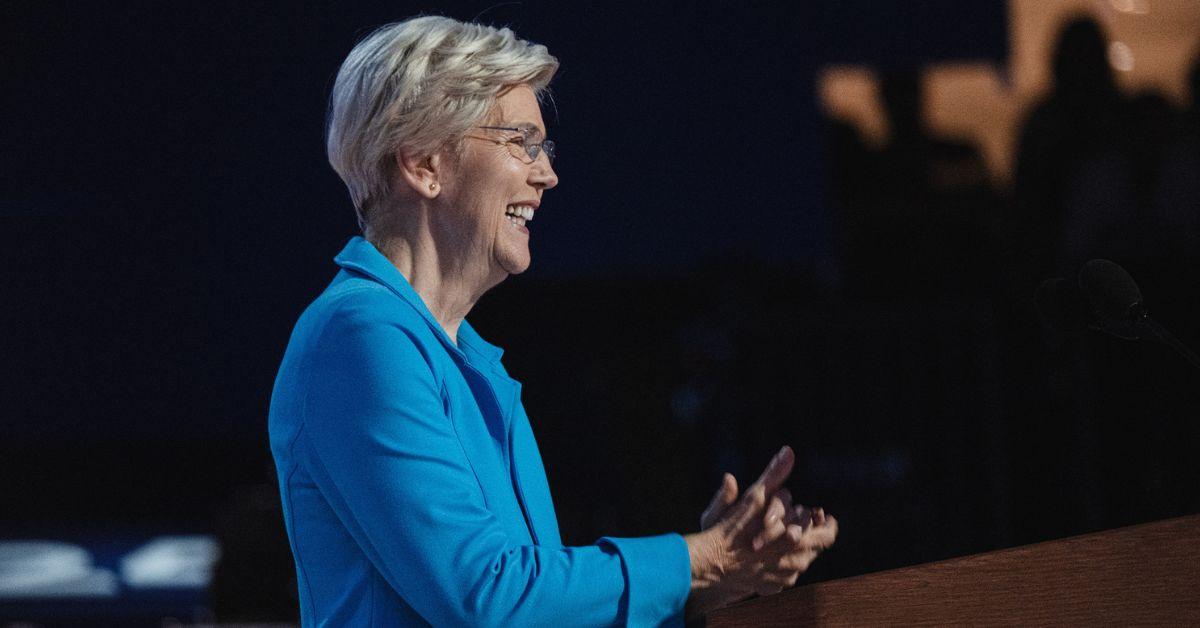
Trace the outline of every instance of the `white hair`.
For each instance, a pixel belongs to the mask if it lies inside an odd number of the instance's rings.
[[[427,157],[449,146],[457,146],[469,130],[485,121],[499,95],[510,86],[526,84],[541,98],[559,63],[544,46],[519,39],[510,29],[463,22],[440,16],[422,16],[382,26],[357,44],[341,65],[332,91],[327,121],[327,154],[331,165],[347,185],[361,228],[366,229],[379,202],[388,195],[396,164],[393,155],[398,151]]]

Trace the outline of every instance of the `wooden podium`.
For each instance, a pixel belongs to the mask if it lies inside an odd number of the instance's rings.
[[[805,586],[714,611],[705,618],[708,627],[934,625],[1174,625],[1200,626],[1200,515],[1184,517],[922,565]]]

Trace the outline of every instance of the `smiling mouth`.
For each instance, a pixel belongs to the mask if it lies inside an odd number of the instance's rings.
[[[505,214],[508,219],[512,224],[523,227],[529,222],[533,220],[535,210],[532,206],[520,204],[518,205],[511,205],[507,206]]]

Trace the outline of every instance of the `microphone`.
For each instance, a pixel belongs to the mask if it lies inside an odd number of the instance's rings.
[[[1110,260],[1095,259],[1084,264],[1075,283],[1058,277],[1042,281],[1034,295],[1039,313],[1046,324],[1055,329],[1066,332],[1080,331],[1085,328],[1106,333],[1127,340],[1147,339],[1161,343],[1173,349],[1195,367],[1200,369],[1200,358],[1167,330],[1150,317],[1137,284],[1125,269]]]

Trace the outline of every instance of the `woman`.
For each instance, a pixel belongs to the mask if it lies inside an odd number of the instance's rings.
[[[529,226],[545,192],[558,184],[538,100],[559,65],[544,47],[517,39],[511,31],[435,17],[420,17],[383,27],[362,41],[345,60],[333,89],[328,126],[328,157],[350,191],[365,238],[353,238],[335,259],[341,270],[296,324],[275,385],[270,408],[271,447],[277,464],[286,524],[295,557],[303,623],[309,625],[651,625],[670,623],[750,595],[770,593],[789,585],[836,536],[836,522],[818,510],[793,509],[782,484],[793,466],[792,453],[786,447],[739,501],[736,483],[729,474],[703,516],[700,534],[601,539],[589,547],[562,547],[542,461],[520,399],[520,384],[507,376],[498,349],[481,339],[464,318],[484,292],[530,264]]]

